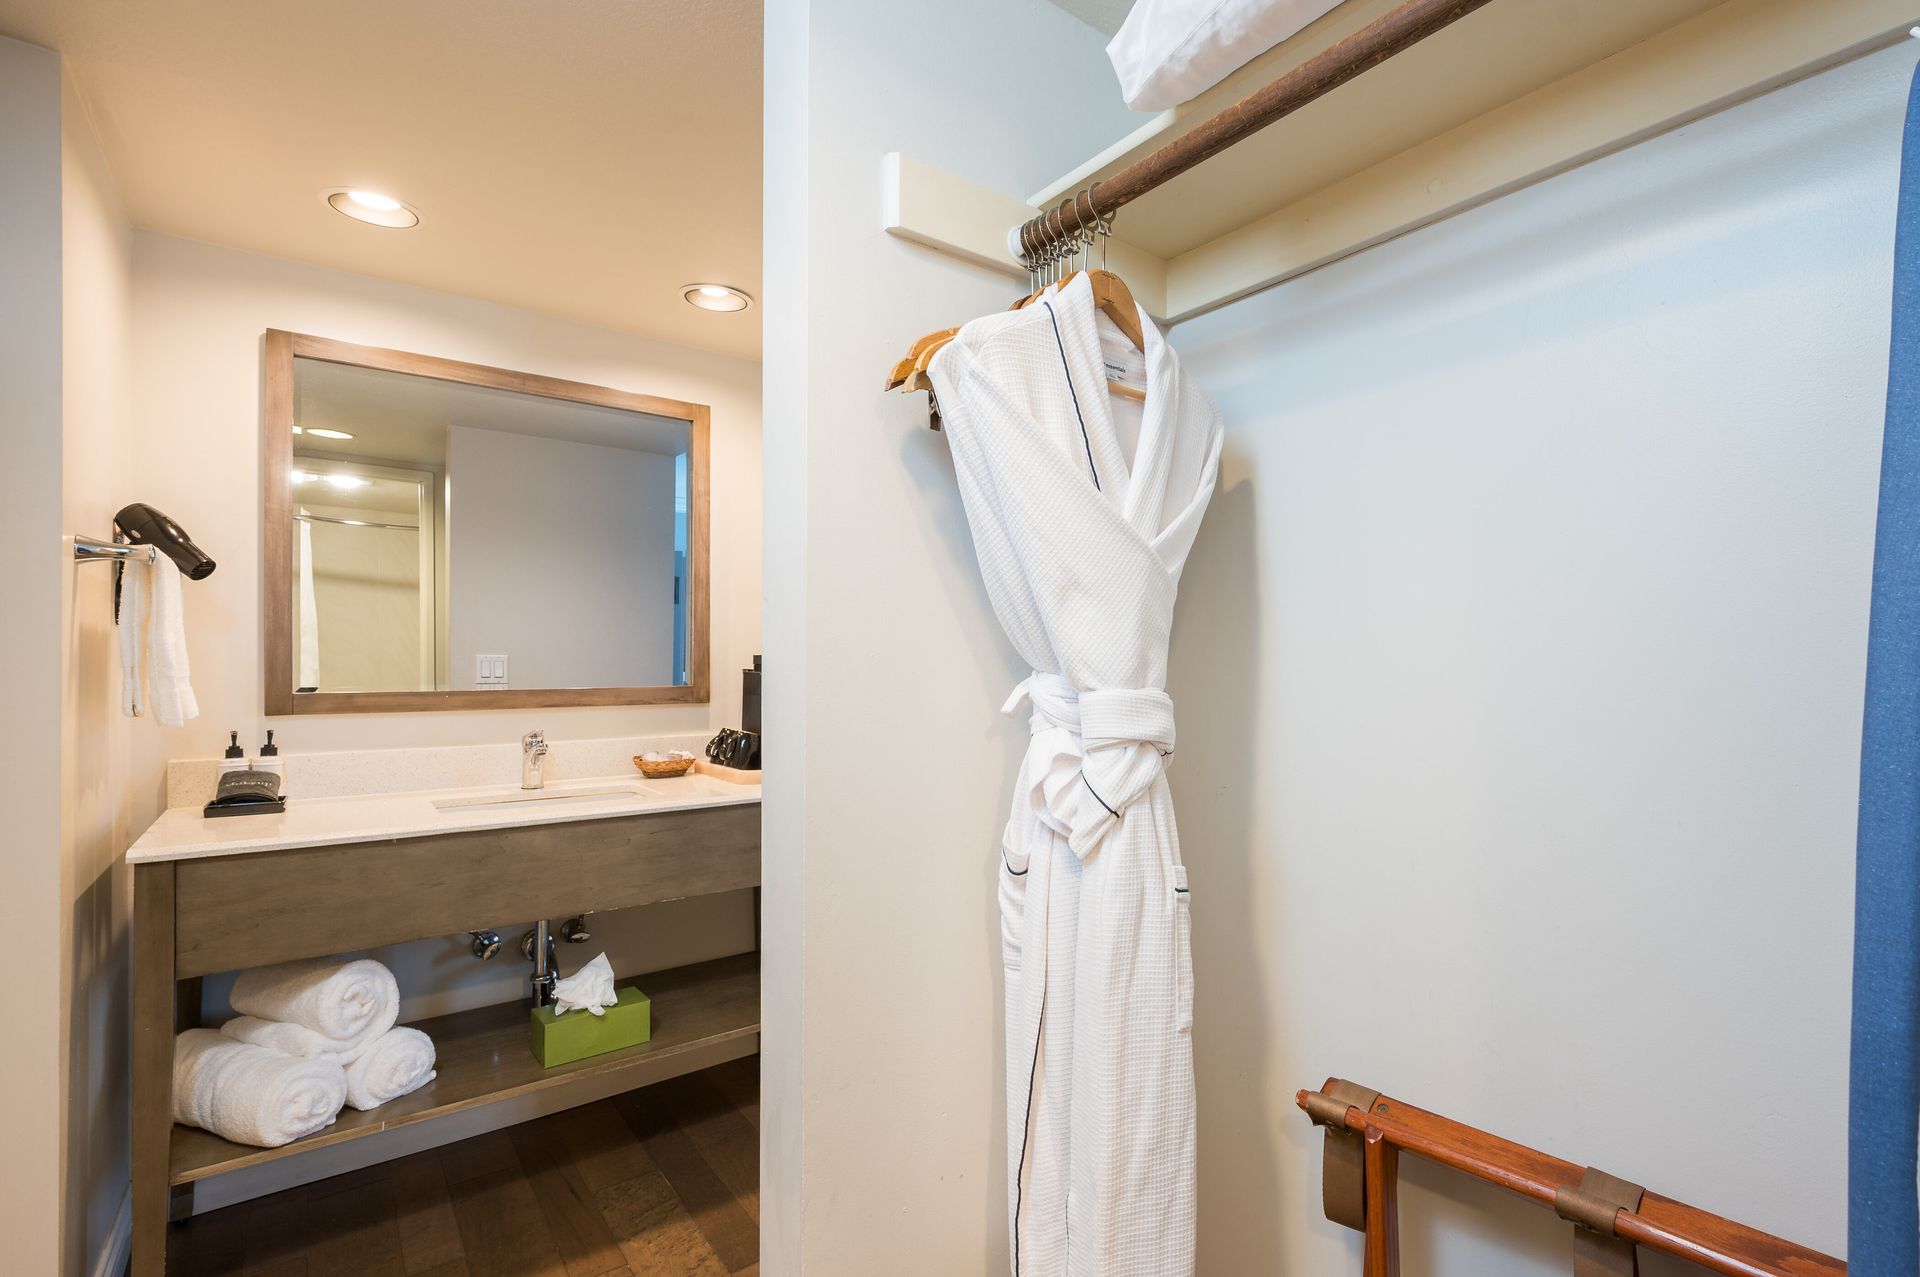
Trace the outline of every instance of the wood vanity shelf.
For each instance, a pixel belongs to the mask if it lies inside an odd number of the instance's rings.
[[[647,975],[637,981],[653,1000],[654,1033],[649,1043],[547,1070],[530,1054],[525,1001],[456,1013],[417,1023],[437,1044],[438,1078],[420,1091],[364,1113],[347,1108],[325,1131],[273,1150],[240,1145],[171,1122],[173,1039],[197,1008],[199,979],[206,975],[462,932],[506,919],[556,918],[751,888],[760,884],[759,803],[739,802],[625,814],[314,845],[184,851],[134,849],[133,1236],[133,1277],[164,1274],[169,1216],[197,1181],[405,1126],[537,1093],[556,1109],[757,1053],[760,1015],[759,954],[751,953]]]

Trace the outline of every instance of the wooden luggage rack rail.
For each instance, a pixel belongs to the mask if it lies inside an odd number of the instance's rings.
[[[1848,1271],[1844,1262],[1613,1178],[1334,1078],[1319,1091],[1299,1091],[1296,1102],[1326,1134],[1323,1193],[1328,1218],[1365,1233],[1364,1277],[1398,1277],[1397,1162],[1402,1152],[1454,1168],[1551,1209],[1574,1225],[1574,1273],[1633,1273],[1635,1246],[1671,1255],[1728,1277],[1839,1277]]]

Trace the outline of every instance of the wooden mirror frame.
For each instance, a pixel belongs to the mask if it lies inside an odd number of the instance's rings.
[[[710,701],[710,406],[548,377],[277,330],[267,330],[264,345],[265,367],[261,446],[263,474],[263,584],[265,711],[268,716],[608,705],[699,704]],[[687,685],[535,689],[338,692],[296,693],[293,689],[292,468],[295,361],[297,357],[406,374],[689,421],[688,527]]]

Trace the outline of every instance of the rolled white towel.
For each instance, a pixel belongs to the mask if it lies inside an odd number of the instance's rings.
[[[374,1041],[346,1067],[346,1102],[357,1110],[366,1111],[413,1092],[435,1078],[436,1053],[432,1041],[424,1032],[408,1027],[394,1027]]]
[[[252,1016],[241,1016],[222,1024],[220,1031],[225,1037],[297,1057],[328,1061],[344,1068],[356,1055],[372,1045],[371,1040],[347,1044],[325,1037],[302,1025],[275,1021]]]
[[[176,1122],[206,1129],[232,1142],[275,1148],[332,1125],[346,1100],[346,1073],[338,1064],[318,1059],[301,1059],[228,1038],[210,1029],[191,1029],[176,1038],[173,1084],[173,1117]]]
[[[230,1037],[307,1058],[330,1058],[343,1065],[396,1024],[399,1011],[399,994],[396,979],[384,965],[372,960],[311,959],[244,971],[236,979],[229,1002],[243,1016],[222,1029]],[[263,1028],[261,1021],[275,1022]]]

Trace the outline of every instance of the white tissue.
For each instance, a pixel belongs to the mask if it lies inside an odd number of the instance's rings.
[[[616,1005],[617,999],[614,984],[614,973],[604,951],[570,976],[557,980],[553,988],[555,1014],[559,1015],[583,1008],[595,1016],[604,1016],[604,1008]]]

